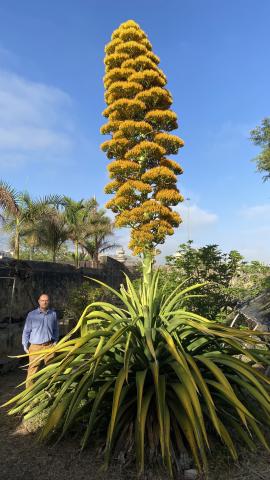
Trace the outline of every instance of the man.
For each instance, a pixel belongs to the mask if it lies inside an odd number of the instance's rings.
[[[40,295],[38,301],[39,307],[36,309],[28,313],[24,327],[22,337],[22,342],[25,352],[30,354],[34,352],[48,349],[57,343],[59,336],[58,322],[56,312],[49,308],[49,296],[45,293]],[[29,377],[37,372],[42,361],[42,357],[38,357],[33,355],[29,356],[29,360],[30,364],[28,368],[26,384],[26,388],[32,385],[34,381]],[[45,364],[52,358],[51,354],[44,359]]]

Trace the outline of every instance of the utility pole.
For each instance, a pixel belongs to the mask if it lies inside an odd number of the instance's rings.
[[[192,200],[188,197],[187,199],[186,197],[187,207],[187,227],[188,239],[188,243],[191,239],[190,224],[190,200]]]

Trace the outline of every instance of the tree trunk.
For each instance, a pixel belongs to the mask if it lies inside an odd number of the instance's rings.
[[[20,258],[20,244],[19,225],[19,221],[20,220],[16,219],[16,223],[15,238],[15,257],[18,261]]]
[[[79,266],[79,244],[77,239],[75,242],[75,264],[78,269]]]

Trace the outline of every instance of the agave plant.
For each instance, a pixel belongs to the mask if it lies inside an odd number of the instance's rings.
[[[147,255],[144,260],[142,283],[137,291],[128,277],[119,292],[106,285],[122,302],[122,307],[103,302],[94,302],[86,308],[74,329],[54,347],[55,357],[48,365],[33,376],[36,382],[4,405],[15,404],[8,413],[12,414],[21,413],[28,419],[47,408],[49,412],[46,423],[38,436],[42,440],[58,435],[59,440],[75,425],[83,427],[81,443],[83,449],[99,430],[106,430],[105,464],[108,465],[112,452],[120,446],[122,450],[135,443],[138,473],[144,472],[145,452],[159,453],[172,476],[179,457],[186,448],[190,451],[199,470],[207,469],[207,453],[210,448],[209,432],[215,433],[226,446],[234,459],[238,457],[232,431],[242,438],[249,448],[255,448],[255,436],[268,449],[268,445],[261,428],[261,423],[270,425],[269,379],[252,366],[259,363],[269,364],[269,353],[259,333],[230,328],[185,310],[185,301],[195,295],[200,285],[189,286],[179,285],[170,296],[165,296],[159,286],[159,271],[153,272],[152,259]],[[49,349],[44,355],[53,352]]]

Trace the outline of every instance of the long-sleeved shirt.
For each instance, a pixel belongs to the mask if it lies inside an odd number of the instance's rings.
[[[57,318],[56,311],[49,309],[45,312],[38,308],[28,313],[25,323],[22,336],[22,342],[25,352],[28,348],[28,344],[40,344],[51,341],[57,342],[59,337],[59,331]]]

